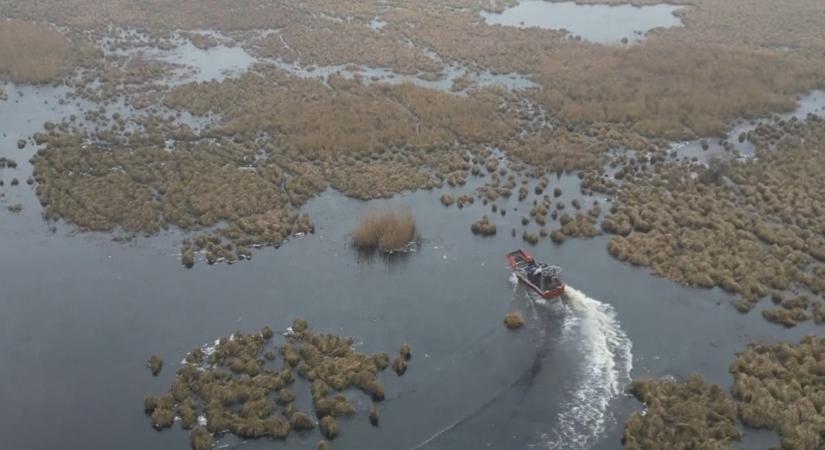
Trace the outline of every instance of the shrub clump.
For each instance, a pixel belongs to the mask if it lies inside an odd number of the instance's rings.
[[[485,236],[492,236],[496,234],[497,229],[495,224],[491,222],[489,217],[487,215],[483,215],[482,218],[476,221],[471,224],[471,232],[478,235]]]
[[[622,440],[624,448],[633,450],[652,449],[727,449],[731,441],[741,440],[741,433],[736,427],[736,405],[719,385],[705,383],[701,376],[694,374],[685,382],[655,379],[634,381],[630,387],[630,392],[647,406],[645,413],[634,413],[626,423]]]
[[[386,208],[382,210],[368,212],[361,217],[353,233],[352,242],[357,249],[368,252],[377,251],[388,253],[404,250],[416,237],[416,225],[411,211],[407,208],[397,211],[390,208]]]
[[[508,329],[513,330],[520,328],[525,324],[524,319],[521,313],[517,312],[508,312],[505,316],[503,322]]]

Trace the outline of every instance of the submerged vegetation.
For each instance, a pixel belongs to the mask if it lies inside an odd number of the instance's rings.
[[[266,438],[284,440],[293,432],[308,433],[317,426],[310,415],[297,409],[295,403],[297,396],[293,389],[296,375],[308,382],[314,412],[320,432],[327,439],[333,440],[340,432],[336,418],[355,415],[356,408],[351,399],[351,390],[362,391],[374,402],[369,411],[369,421],[377,426],[378,410],[375,402],[384,401],[384,390],[378,379],[379,373],[389,367],[389,355],[382,353],[367,355],[353,351],[352,340],[339,336],[312,332],[305,320],[295,319],[283,345],[276,348],[282,362],[280,368],[275,367],[273,348],[274,333],[267,327],[255,334],[236,333],[219,339],[214,347],[197,348],[188,354],[167,394],[145,397],[144,409],[154,427],[160,429],[171,427],[177,414],[184,429],[193,428],[189,435],[193,450],[211,448],[214,438],[225,433],[231,433],[245,439]],[[408,344],[403,344],[399,356],[405,367],[411,355]]]
[[[362,215],[352,235],[352,243],[358,250],[366,252],[378,251],[388,253],[402,251],[415,241],[417,232],[414,218],[410,209],[406,208],[395,210],[389,207],[381,210],[369,211]]]

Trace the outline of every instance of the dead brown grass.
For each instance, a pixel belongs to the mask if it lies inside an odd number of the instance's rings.
[[[36,83],[43,83],[52,81],[64,75],[71,70],[75,62],[75,57],[70,40],[62,33],[53,27],[46,24],[0,19],[0,76],[5,75],[15,82]]]
[[[364,251],[371,251],[392,252],[402,250],[416,238],[416,226],[414,218],[409,208],[394,209],[389,207],[379,210],[369,211],[361,216],[352,236],[353,245],[358,249]]]

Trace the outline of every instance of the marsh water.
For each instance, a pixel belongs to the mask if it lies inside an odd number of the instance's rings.
[[[572,2],[560,2],[541,0],[521,0],[517,5],[506,9],[500,13],[482,13],[486,23],[522,27],[535,27],[568,31],[573,36],[578,36],[585,40],[605,44],[640,41],[647,32],[655,28],[668,28],[682,25],[681,19],[674,14],[680,7],[667,4],[659,4],[647,6],[619,5],[585,5]]]
[[[733,310],[731,297],[718,290],[685,288],[613,259],[606,253],[607,236],[553,245],[548,239],[529,249],[537,258],[562,266],[571,291],[564,301],[543,302],[512,282],[503,254],[522,246],[520,219],[530,207],[512,198],[496,202],[508,215],[494,214],[479,202],[463,209],[443,207],[437,200],[442,193],[465,194],[484,181],[473,177],[465,188],[402,193],[391,199],[361,202],[328,190],[304,206],[318,227],[315,234],[294,238],[280,248],[256,250],[253,260],[233,265],[197,263],[191,271],[181,267],[178,252],[181,235],[174,231],[126,242],[113,242],[110,234],[76,233],[68,224],[44,222],[33,188],[26,183],[33,143],[18,151],[16,141],[41,130],[44,122],[80,113],[90,106],[78,101],[59,104],[65,88],[4,85],[10,99],[0,103],[0,155],[17,160],[18,169],[0,169],[0,193],[0,402],[0,449],[186,449],[189,437],[177,428],[156,433],[143,413],[143,396],[168,390],[181,359],[190,350],[236,330],[256,331],[266,324],[283,331],[296,317],[306,318],[314,329],[353,337],[360,352],[394,351],[406,340],[414,351],[409,371],[400,378],[389,372],[380,375],[389,397],[382,405],[381,426],[373,429],[366,419],[367,397],[351,392],[360,414],[341,421],[341,433],[334,443],[335,449],[619,449],[623,420],[643,406],[623,392],[631,378],[700,374],[729,388],[732,381],[726,370],[734,354],[752,341],[796,340],[813,329],[809,323],[788,331],[761,319],[759,309],[744,316]],[[363,258],[351,249],[348,236],[361,212],[387,204],[410,206],[422,237],[420,248],[401,259]],[[220,439],[217,448],[315,448],[319,434],[293,435],[285,442]],[[500,231],[493,239],[471,235],[469,224],[489,213]],[[552,177],[549,188],[561,187],[565,202],[579,196],[576,176]],[[772,434],[749,430],[742,448],[765,448],[777,442]],[[528,322],[519,331],[508,331],[501,322],[506,311],[521,310]],[[167,362],[157,379],[145,367],[146,358],[155,352]],[[299,407],[309,409],[308,390],[298,383]],[[7,205],[22,204],[21,213],[8,212]],[[20,178],[20,186],[9,186],[12,177]]]

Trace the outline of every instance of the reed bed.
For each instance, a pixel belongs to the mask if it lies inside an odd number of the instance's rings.
[[[386,207],[378,210],[369,211],[362,215],[352,235],[353,246],[359,250],[367,252],[377,251],[388,253],[404,250],[408,245],[416,240],[416,223],[410,208],[403,208],[395,209],[391,207]]]

